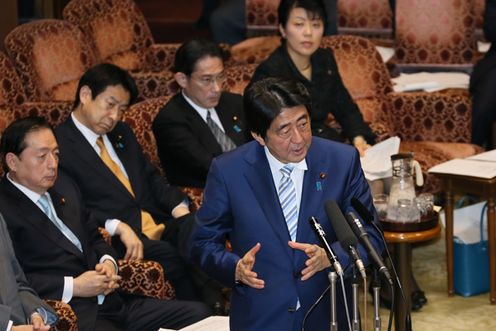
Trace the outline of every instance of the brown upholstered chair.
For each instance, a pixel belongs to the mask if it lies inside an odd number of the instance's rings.
[[[392,39],[392,32],[393,14],[388,0],[370,0],[366,1],[360,0],[338,0],[338,28],[339,34],[349,34],[380,38]]]
[[[278,36],[262,36],[260,37],[249,38],[237,44],[232,46],[230,50],[231,54],[230,60],[231,64],[258,64],[267,58],[281,43],[281,38]]]
[[[12,118],[19,118],[42,113],[49,118],[50,123],[59,124],[71,110],[72,106],[72,102],[64,101],[28,101],[23,89],[23,85],[16,71],[7,55],[0,51],[0,112],[5,112],[5,116],[12,116]],[[5,128],[2,124],[1,131]]]
[[[420,163],[424,172],[434,165],[458,157],[467,157],[481,151],[479,147],[469,144],[471,135],[471,103],[467,92],[460,90],[432,93],[423,92],[407,93],[397,93],[393,92],[389,74],[381,58],[372,42],[364,38],[351,36],[324,37],[322,46],[332,49],[345,85],[360,109],[365,119],[381,139],[394,135],[399,136],[402,140],[400,151],[411,151],[415,153],[415,157]],[[436,192],[439,188],[433,176],[428,176],[423,190]]]
[[[87,69],[95,63],[92,51],[82,32],[76,27],[67,21],[47,19],[29,22],[16,27],[6,36],[5,45],[7,51],[21,80],[28,101],[72,101],[74,98],[78,80]]]
[[[248,37],[253,37],[265,35],[274,35],[278,33],[277,27],[278,23],[277,10],[280,0],[245,0],[245,19]]]
[[[5,43],[8,53],[22,81],[28,100],[33,101],[52,101],[57,100],[70,101],[74,100],[78,81],[84,72],[95,64],[102,62],[97,60],[90,42],[79,28],[67,21],[57,20],[38,20],[18,26],[7,35]],[[130,72],[138,87],[138,100],[164,95],[170,92],[169,84],[173,78],[173,74],[168,71],[156,72],[144,71],[146,72]],[[128,70],[125,65],[117,60],[116,64]]]
[[[439,1],[419,0],[415,1],[407,0],[396,0],[396,33],[395,38],[396,60],[397,64],[402,71],[424,70],[459,70],[469,72],[477,57],[477,49],[475,33],[476,19],[474,12],[474,0],[464,1]]]
[[[95,52],[98,62],[107,62],[115,64],[131,72],[159,72],[168,71],[173,64],[175,52],[179,44],[155,44],[150,30],[143,14],[133,0],[71,0],[63,10],[63,17],[67,20],[81,28],[88,37]]]
[[[236,64],[234,65],[230,65],[225,67],[225,72],[226,79],[223,85],[223,89],[232,93],[243,94],[246,87],[250,81],[253,74],[258,64]]]

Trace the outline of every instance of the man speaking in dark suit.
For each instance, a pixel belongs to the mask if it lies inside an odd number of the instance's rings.
[[[207,272],[233,288],[230,315],[231,330],[242,331],[275,330],[297,331],[302,329],[304,315],[325,291],[329,283],[325,270],[329,268],[330,263],[308,221],[312,215],[319,220],[336,255],[344,269],[350,266],[348,255],[340,246],[324,208],[326,200],[335,200],[343,212],[351,211],[351,198],[357,198],[373,211],[369,186],[363,175],[357,150],[350,146],[311,136],[309,112],[311,101],[308,92],[301,83],[274,78],[267,78],[250,85],[244,95],[247,124],[255,140],[217,158],[212,163],[204,193],[204,201],[198,213],[192,235],[191,254]],[[327,294],[309,316],[305,325],[306,330],[318,331],[329,330],[329,297]],[[348,330],[344,306],[338,295],[337,313],[339,330]],[[370,225],[365,225],[377,250],[382,251],[378,235],[373,233]],[[225,235],[229,235],[232,251],[225,249]],[[360,247],[362,259],[366,257],[364,249]],[[350,288],[349,282],[345,279],[345,285]]]
[[[168,179],[174,185],[204,188],[206,178],[212,159],[224,152],[229,151],[246,142],[248,137],[244,125],[244,117],[242,105],[242,96],[222,91],[222,84],[224,80],[224,52],[218,45],[210,41],[202,39],[195,39],[185,43],[177,50],[173,69],[176,81],[183,90],[174,96],[158,114],[153,123],[153,130],[157,143],[159,156]]]
[[[58,171],[59,148],[53,132],[44,119],[31,117],[13,122],[4,132],[1,139],[1,153],[6,175],[0,182],[0,211],[4,216],[14,247],[15,252],[30,283],[42,298],[60,300],[70,304],[77,317],[78,329],[82,331],[139,330],[155,331],[159,328],[181,328],[207,316],[210,310],[202,303],[138,297],[130,295],[122,296],[115,292],[119,279],[114,250],[105,243],[98,230],[95,218],[85,207],[78,188],[69,177]]]
[[[128,125],[120,120],[123,113],[135,99],[137,92],[135,82],[127,72],[113,64],[100,64],[88,70],[80,79],[76,94],[74,109],[70,117],[55,130],[60,150],[60,166],[79,186],[86,205],[95,215],[102,226],[112,235],[123,223],[127,223],[132,229],[124,239],[122,235],[111,243],[121,257],[136,259],[145,259],[159,262],[164,269],[165,275],[175,288],[177,299],[188,300],[201,300],[199,289],[209,287],[206,280],[195,289],[187,261],[180,256],[179,247],[185,243],[189,227],[194,218],[189,210],[187,197],[176,187],[169,185],[166,178],[162,177],[145,156],[134,134]],[[212,298],[214,305],[220,298]]]

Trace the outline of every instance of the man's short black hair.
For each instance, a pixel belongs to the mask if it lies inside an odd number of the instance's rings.
[[[304,105],[310,115],[311,107],[311,98],[309,92],[302,83],[292,79],[269,77],[256,82],[248,86],[243,96],[245,114],[249,130],[265,139],[267,131],[275,118],[282,112],[283,108],[289,108]]]
[[[323,20],[324,26],[324,31],[327,25],[327,17],[324,5],[322,0],[282,0],[279,5],[278,10],[278,17],[279,23],[285,28],[291,12],[295,8],[302,8],[308,13],[310,17]]]
[[[44,118],[40,117],[32,116],[15,120],[6,128],[2,134],[0,142],[0,152],[2,159],[4,173],[9,171],[6,161],[6,156],[9,152],[19,156],[27,146],[26,145],[26,137],[29,133],[43,129],[50,129],[53,134],[53,129]]]
[[[108,63],[102,63],[87,70],[80,79],[76,92],[75,101],[73,107],[74,109],[78,107],[80,103],[80,99],[79,97],[80,91],[83,86],[88,86],[91,91],[93,100],[101,93],[105,91],[108,86],[122,86],[130,95],[130,105],[134,103],[138,94],[137,86],[134,80],[127,71],[115,65]]]
[[[226,53],[218,44],[206,39],[193,39],[186,42],[181,45],[176,52],[175,57],[174,65],[172,69],[173,73],[181,72],[188,76],[189,76],[194,72],[197,62],[204,57],[216,57],[222,60],[223,63],[226,58]]]

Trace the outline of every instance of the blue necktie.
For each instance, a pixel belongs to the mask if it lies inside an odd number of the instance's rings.
[[[82,252],[82,247],[80,241],[68,227],[53,213],[50,204],[47,194],[40,195],[38,202],[41,207],[42,207],[44,212],[47,216],[52,222],[63,234],[70,241]]]
[[[290,236],[292,241],[296,241],[297,225],[298,220],[298,216],[297,199],[295,186],[290,176],[295,166],[287,164],[282,168],[280,170],[283,176],[280,181],[278,191],[280,204],[285,218]]]

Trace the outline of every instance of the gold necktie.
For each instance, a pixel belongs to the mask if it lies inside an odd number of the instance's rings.
[[[126,188],[130,193],[135,198],[134,192],[131,185],[129,180],[124,174],[121,170],[119,166],[113,161],[108,152],[103,141],[103,137],[99,136],[96,142],[97,145],[100,149],[100,156],[102,160],[112,172]],[[165,225],[163,223],[157,224],[154,221],[152,217],[148,212],[141,210],[142,228],[142,233],[152,240],[159,240],[161,237],[165,229]]]

